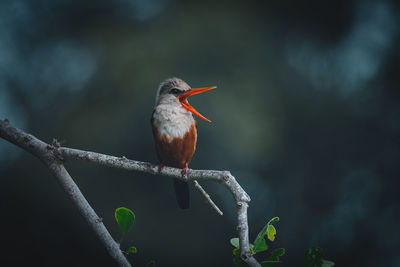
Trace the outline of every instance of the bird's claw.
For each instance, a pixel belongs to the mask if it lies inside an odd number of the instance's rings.
[[[187,163],[186,165],[181,171],[182,176],[185,177],[187,174],[188,169],[189,171],[188,165]]]

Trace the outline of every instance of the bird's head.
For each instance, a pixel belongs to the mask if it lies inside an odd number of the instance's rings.
[[[209,87],[195,88],[191,88],[187,83],[182,80],[178,78],[169,78],[161,83],[158,89],[157,94],[156,101],[156,105],[161,104],[181,105],[183,108],[206,121],[211,122],[197,111],[188,103],[187,98],[192,95],[197,94],[216,88],[216,86]]]

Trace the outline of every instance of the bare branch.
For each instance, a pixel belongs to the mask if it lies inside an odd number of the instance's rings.
[[[113,239],[108,231],[102,222],[102,219],[98,216],[80,191],[78,187],[73,180],[62,164],[54,163],[50,163],[48,166],[51,172],[58,180],[61,185],[65,191],[70,197],[78,209],[81,214],[106,248],[109,253],[114,260],[121,266],[131,266],[126,258],[121,251],[118,243]]]
[[[164,167],[161,172],[158,172],[158,166],[150,163],[132,160],[122,157],[118,157],[92,152],[46,144],[33,136],[26,133],[10,125],[7,120],[0,120],[0,137],[9,141],[40,158],[49,167],[53,174],[57,177],[64,189],[78,207],[82,214],[107,248],[111,256],[122,266],[130,266],[122,262],[119,255],[122,254],[118,246],[118,253],[114,254],[114,249],[117,245],[101,222],[102,228],[105,232],[99,232],[98,224],[90,222],[98,217],[80,192],[78,188],[62,165],[65,160],[83,160],[108,166],[129,170],[133,170],[157,175],[158,174],[196,183],[196,180],[201,181],[214,181],[219,183],[226,187],[232,194],[236,204],[237,212],[237,227],[241,257],[249,266],[261,266],[253,256],[249,248],[247,209],[250,198],[229,171],[205,170],[197,170],[189,169],[184,177],[181,174],[181,170],[169,167]],[[68,185],[71,180],[76,188],[70,192]],[[101,238],[104,234],[109,237],[107,242]],[[76,200],[77,194],[81,194],[82,199]],[[77,205],[79,201],[84,201],[82,206]],[[89,213],[94,216],[88,216],[88,210],[92,210]],[[67,184],[66,177],[71,178]],[[112,252],[107,246],[113,247]]]
[[[223,213],[219,208],[213,201],[209,195],[195,179],[192,183],[201,193],[211,206],[218,214],[222,216],[223,214]]]
[[[20,147],[41,159],[57,179],[66,193],[77,207],[80,213],[84,218],[106,248],[112,258],[117,262],[119,266],[129,267],[131,265],[121,251],[118,243],[114,241],[114,240],[104,225],[101,218],[97,215],[83,195],[69,174],[64,167],[57,153],[56,147],[49,145],[30,135],[10,125],[7,120],[0,120],[0,137]]]

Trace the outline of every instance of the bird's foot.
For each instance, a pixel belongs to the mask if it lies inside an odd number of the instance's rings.
[[[160,163],[158,166],[158,172],[160,173],[162,170],[164,166],[164,164]]]
[[[189,171],[188,164],[185,165],[185,166],[181,171],[182,176],[186,176],[188,169]]]

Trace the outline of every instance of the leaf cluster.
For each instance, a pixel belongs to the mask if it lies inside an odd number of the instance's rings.
[[[275,240],[276,230],[275,226],[273,224],[279,221],[279,217],[274,217],[268,222],[258,234],[253,243],[248,244],[253,255],[258,253],[268,251],[267,239],[272,242]],[[272,251],[269,256],[265,260],[261,262],[261,266],[266,267],[272,266],[276,264],[281,262],[279,258],[285,254],[285,248],[277,248]],[[240,252],[239,239],[237,238],[231,238],[230,243],[235,247],[233,250],[233,257],[234,255],[233,261],[236,267],[243,267],[248,265],[242,260],[240,256]]]
[[[115,218],[122,232],[121,239],[120,237],[119,243],[121,244],[126,235],[133,225],[135,221],[135,214],[129,209],[124,207],[120,207],[115,210]],[[126,255],[130,254],[135,253],[137,252],[137,248],[134,246],[130,246],[126,252],[125,253]]]

